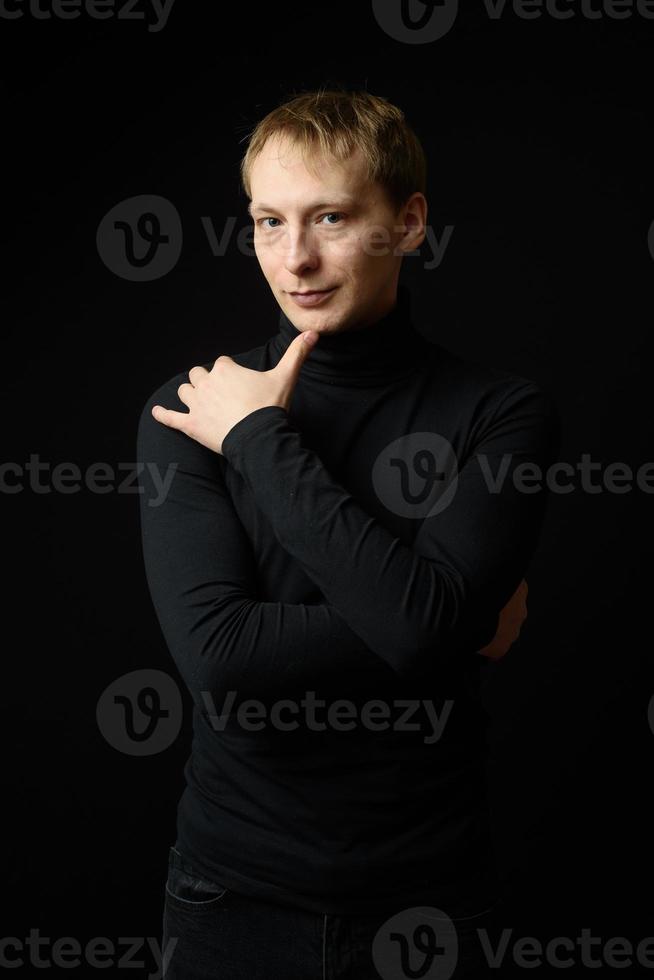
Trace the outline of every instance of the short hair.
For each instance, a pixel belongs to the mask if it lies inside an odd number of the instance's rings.
[[[362,151],[366,166],[368,179],[382,185],[396,214],[414,192],[426,193],[426,157],[421,143],[400,109],[383,97],[364,91],[349,91],[337,88],[321,88],[298,94],[279,105],[258,122],[252,131],[243,138],[250,141],[240,164],[241,183],[246,194],[251,199],[250,173],[253,162],[270,136],[288,136],[300,149],[305,165],[317,176],[317,170],[311,167],[311,154],[317,150],[339,162],[346,160],[357,148]]]

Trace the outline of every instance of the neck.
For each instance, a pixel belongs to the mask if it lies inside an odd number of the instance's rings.
[[[407,286],[399,284],[395,304],[388,313],[367,326],[329,334],[322,334],[302,366],[302,374],[332,384],[357,385],[388,381],[410,374],[420,363],[429,344],[415,328],[411,310],[411,298]],[[280,311],[278,333],[270,340],[279,359],[293,340],[301,333],[284,312]]]

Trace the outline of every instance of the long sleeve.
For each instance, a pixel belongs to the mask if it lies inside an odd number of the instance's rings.
[[[349,671],[380,667],[378,658],[329,603],[297,604],[257,600],[256,560],[251,543],[233,505],[223,477],[224,460],[184,434],[161,424],[150,415],[153,404],[171,404],[174,387],[155,391],[144,407],[138,424],[137,455],[139,470],[141,535],[146,578],[157,617],[172,656],[194,700],[201,704],[201,692],[210,692],[218,706],[228,691],[237,691],[239,699],[280,696],[314,687],[327,678],[343,676]]]
[[[499,611],[525,570],[540,525],[543,496],[514,494],[506,479],[498,498],[485,491],[484,464],[492,476],[503,453],[512,452],[525,461],[547,457],[554,426],[550,408],[531,383],[456,357],[413,330],[407,307],[400,304],[368,330],[344,330],[322,337],[302,371],[289,414],[271,406],[252,412],[232,427],[218,453],[151,417],[155,403],[184,413],[178,390],[189,374],[179,373],[155,390],[142,408],[137,437],[142,548],[156,644],[155,612],[163,639],[193,700],[193,740],[177,814],[177,843],[197,872],[239,894],[321,914],[379,914],[399,900],[405,908],[435,901],[464,917],[493,904],[498,889],[492,857],[485,774],[488,721],[479,684],[487,660],[476,653],[495,633]],[[458,466],[458,490],[443,511],[425,519],[433,498],[415,492],[424,448],[399,471],[395,442],[437,432],[452,445]],[[273,369],[299,331],[282,312],[279,331],[262,346],[233,356],[242,367],[261,372]],[[251,698],[268,708],[251,727],[237,710]],[[370,717],[367,706],[385,706],[384,719]],[[355,706],[355,718],[342,719],[343,706]],[[326,711],[313,716],[311,694]]]
[[[457,486],[452,500],[442,511],[423,520],[413,548],[402,543],[334,480],[315,452],[302,446],[301,437],[282,408],[268,407],[252,412],[233,427],[223,441],[222,454],[241,475],[263,513],[269,518],[279,542],[298,562],[356,634],[401,676],[422,670],[439,657],[451,656],[457,631],[482,610],[499,612],[524,576],[537,543],[545,513],[546,493],[544,476],[557,451],[560,437],[560,419],[552,398],[534,383],[520,379],[502,392],[457,475]],[[541,485],[520,484],[518,468],[527,463],[540,467]],[[505,470],[501,486],[493,490],[486,483]]]

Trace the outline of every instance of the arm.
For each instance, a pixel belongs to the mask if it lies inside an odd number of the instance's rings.
[[[238,691],[239,699],[284,696],[316,687],[325,678],[351,675],[355,670],[380,672],[380,661],[329,603],[310,605],[259,601],[257,597],[256,562],[251,544],[223,481],[223,459],[178,431],[163,426],[152,417],[151,407],[158,402],[176,403],[175,385],[170,390],[154,392],[144,407],[138,424],[137,455],[139,466],[141,536],[146,577],[158,621],[174,661],[193,698],[201,705],[200,692],[210,691],[218,709],[228,691]],[[166,493],[160,488],[169,478],[169,466],[175,471]]]
[[[284,409],[273,406],[257,409],[234,426],[223,440],[222,451],[228,462],[240,473],[283,547],[296,558],[324,595],[367,646],[404,677],[456,654],[455,640],[467,623],[479,616],[497,616],[520,582],[537,544],[545,511],[546,487],[527,493],[519,490],[512,479],[516,467],[526,462],[539,464],[543,474],[557,453],[560,430],[559,416],[552,399],[532,382],[519,380],[501,391],[491,415],[477,435],[476,445],[458,475],[457,491],[447,508],[423,521],[412,549],[407,547],[334,481],[316,453],[304,448]],[[500,492],[491,492],[485,481],[497,475],[505,455],[508,465]],[[347,574],[342,574],[345,555]]]

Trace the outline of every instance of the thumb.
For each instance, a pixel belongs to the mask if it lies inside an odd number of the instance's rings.
[[[316,330],[309,330],[301,333],[289,346],[277,365],[276,370],[292,376],[298,373],[302,365],[310,354],[312,348],[318,340],[319,336]]]

